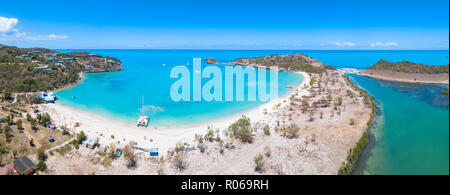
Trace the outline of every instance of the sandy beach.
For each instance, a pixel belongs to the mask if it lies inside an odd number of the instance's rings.
[[[303,81],[284,96],[250,110],[207,122],[181,126],[140,128],[86,112],[57,104],[47,104],[41,106],[42,112],[49,112],[53,119],[60,125],[64,123],[72,127],[77,121],[82,124],[73,131],[85,131],[90,138],[99,138],[99,142],[104,144],[113,143],[117,146],[123,146],[131,141],[137,142],[137,146],[145,148],[158,147],[161,155],[155,158],[139,150],[134,151],[137,161],[137,166],[131,169],[125,166],[126,162],[124,158],[119,158],[108,163],[103,156],[99,156],[98,149],[93,150],[82,147],[63,155],[55,153],[46,161],[49,167],[49,174],[180,174],[242,174],[246,175],[261,174],[337,174],[342,163],[346,161],[347,153],[353,147],[367,128],[367,123],[371,114],[371,108],[364,103],[364,97],[360,96],[356,90],[346,83],[342,71],[330,71],[326,74],[321,76],[320,85],[327,87],[324,92],[316,81],[313,87],[309,86],[311,78],[308,74],[302,73]],[[243,115],[250,117],[254,130],[252,134],[253,139],[252,143],[245,143],[237,139],[220,135],[223,143],[231,143],[234,148],[227,148],[217,141],[206,141],[202,143],[206,149],[202,153],[199,149],[183,152],[186,166],[183,170],[177,169],[174,164],[174,156],[168,154],[164,151],[180,142],[197,145],[194,139],[196,133],[205,135],[209,125],[224,130]],[[297,125],[299,129],[298,137],[293,138],[286,137],[281,129],[290,125]],[[255,172],[254,157],[259,154],[264,154],[264,172]],[[326,106],[316,104],[329,95],[333,95],[333,101]],[[302,112],[302,100],[306,100],[311,103],[307,112]],[[271,127],[269,136],[262,130],[266,124]],[[339,97],[343,98],[341,106],[334,106]],[[295,98],[289,98],[292,94],[296,94]],[[316,79],[320,76],[313,74]]]
[[[446,74],[417,74],[399,73],[395,73],[387,71],[374,71],[364,70],[362,71],[355,71],[354,73],[358,75],[365,76],[377,79],[390,81],[401,82],[414,83],[435,84],[449,84],[448,76],[450,75]]]
[[[281,97],[251,109],[225,117],[205,122],[197,123],[188,125],[139,128],[132,124],[122,122],[109,118],[71,107],[58,104],[48,104],[38,105],[39,109],[42,113],[48,112],[52,119],[57,126],[61,126],[65,125],[74,132],[78,133],[83,130],[89,138],[99,139],[99,143],[108,145],[112,143],[122,147],[132,141],[136,142],[138,147],[147,148],[157,147],[161,153],[165,153],[169,148],[174,147],[178,143],[192,143],[196,134],[206,134],[209,125],[222,131],[227,129],[229,125],[237,120],[243,115],[249,117],[254,123],[265,119],[270,116],[264,115],[264,110],[271,110],[277,104],[287,101],[291,95],[298,92],[299,97],[309,94],[308,90],[302,88],[309,83],[310,79],[309,75],[303,72],[297,72],[301,74],[303,79],[295,88]],[[76,123],[80,123],[78,127],[74,127]]]

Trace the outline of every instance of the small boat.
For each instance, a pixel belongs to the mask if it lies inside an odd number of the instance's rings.
[[[296,86],[288,85],[287,84],[286,88],[294,89],[295,87]]]
[[[144,103],[144,98],[142,97],[142,114],[143,115],[139,116],[137,123],[137,127],[148,127],[149,119],[149,117],[144,115],[144,111],[143,107]]]

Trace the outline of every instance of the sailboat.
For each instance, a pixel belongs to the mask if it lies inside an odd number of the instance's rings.
[[[144,103],[144,97],[142,97],[142,107],[141,112],[142,110],[142,114],[143,115],[139,116],[137,123],[137,127],[147,127],[149,122],[149,117],[144,115],[144,107],[143,109]]]

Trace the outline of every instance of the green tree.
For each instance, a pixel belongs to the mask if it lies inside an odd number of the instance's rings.
[[[355,125],[356,123],[354,118],[351,118],[349,119],[350,123],[348,124],[352,125]]]
[[[47,166],[45,162],[46,161],[40,160],[38,164],[36,166],[36,170],[39,171],[43,171],[47,170]]]
[[[46,157],[45,152],[45,148],[42,146],[38,148],[37,153],[37,157],[40,161],[44,161]]]
[[[264,129],[263,127],[264,133],[266,135],[270,135],[271,134],[270,131],[270,126],[269,125],[265,125]]]
[[[5,137],[7,143],[8,141],[8,143],[12,140],[10,139],[14,136],[10,133],[12,130],[12,129],[8,124],[4,129]]]
[[[6,89],[3,89],[2,92],[2,97],[3,101],[7,100],[11,100],[12,98],[12,92],[11,94],[10,90]]]
[[[136,161],[133,149],[131,145],[129,144],[125,146],[123,150],[123,154],[125,158],[127,163],[126,164],[127,167],[130,168],[134,168],[136,165]]]
[[[36,133],[37,128],[37,126],[36,128],[37,123],[36,119],[32,119],[30,123],[31,125],[32,131],[33,129]]]
[[[251,127],[250,118],[246,117],[247,116],[242,116],[239,120],[232,124],[228,127],[228,131],[235,137],[239,139],[244,142],[248,142],[251,143],[252,141],[252,132]]]
[[[85,131],[81,131],[77,136],[77,143],[80,144],[85,140],[87,139],[87,137],[85,133],[83,132]]]
[[[29,123],[32,119],[32,116],[28,113],[27,112],[26,117],[26,118]]]
[[[19,119],[16,123],[17,127],[19,130],[23,130],[23,123],[21,119]]]
[[[308,101],[304,99],[303,101],[302,99],[302,112],[304,113],[308,110],[309,106],[309,102]]]
[[[255,169],[255,171],[260,173],[263,172],[264,172],[263,162],[263,158],[264,158],[262,154],[260,153],[254,157]]]
[[[14,118],[15,118],[14,114],[10,114],[7,118],[10,118],[7,120],[9,125],[13,125],[14,123]]]

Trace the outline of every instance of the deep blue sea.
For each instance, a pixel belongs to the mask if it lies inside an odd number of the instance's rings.
[[[168,95],[170,86],[175,80],[169,80],[170,68],[177,65],[192,65],[192,57],[212,57],[222,62],[229,62],[242,57],[255,57],[276,54],[283,54],[304,53],[336,68],[347,68],[364,69],[383,59],[395,62],[406,60],[418,63],[437,65],[445,65],[449,63],[449,51],[424,51],[418,50],[396,51],[335,51],[251,50],[87,50],[98,54],[117,57],[123,62],[124,71],[111,73],[87,74],[83,82],[69,89],[64,90],[57,93],[60,103],[110,117],[127,122],[134,123],[140,112],[141,96],[145,96],[145,110],[152,118],[151,125],[175,125],[199,122],[221,117],[254,107],[264,102],[173,102]],[[448,90],[448,85],[433,85],[411,84],[384,81],[353,75],[349,75],[353,81],[373,95],[377,103],[377,115],[373,126],[370,132],[370,141],[355,166],[354,174],[449,174],[449,101],[448,97],[440,95],[440,90]],[[279,96],[287,92],[286,85],[293,85],[301,81],[301,77],[292,73],[279,73]],[[72,50],[60,50],[66,52]]]

